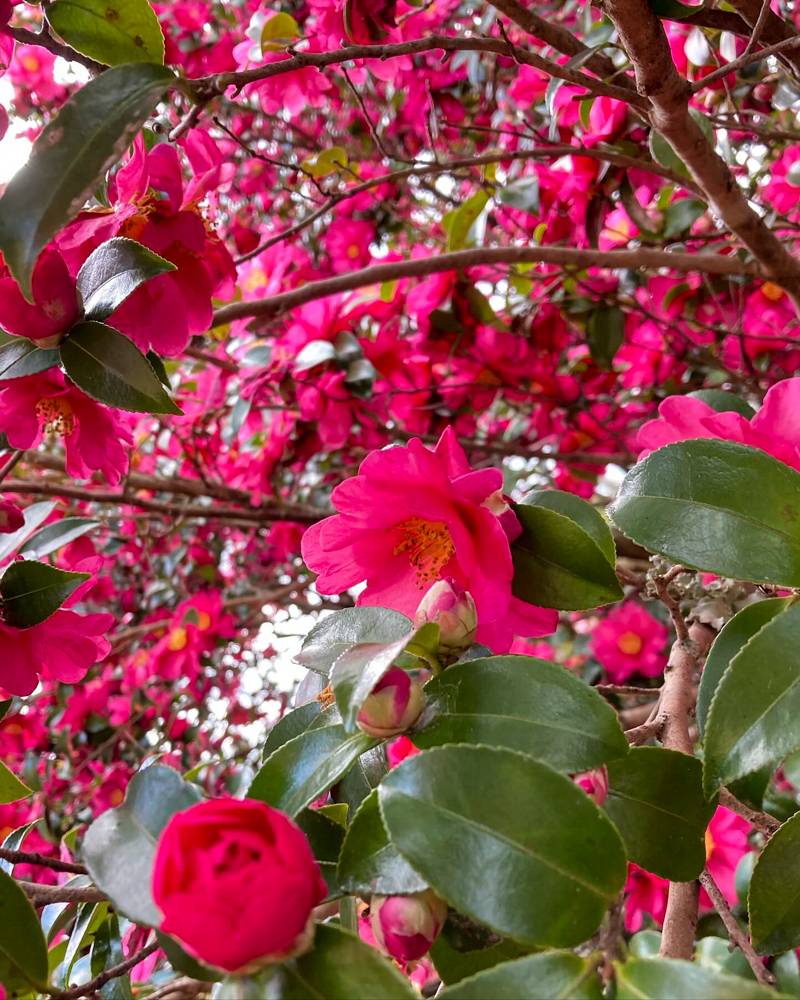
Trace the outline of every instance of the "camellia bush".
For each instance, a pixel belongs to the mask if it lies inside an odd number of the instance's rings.
[[[0,1],[0,795],[0,1000],[412,1000],[545,1000],[559,998],[718,1000],[800,996],[800,9],[789,0],[688,4],[670,0],[117,0]]]

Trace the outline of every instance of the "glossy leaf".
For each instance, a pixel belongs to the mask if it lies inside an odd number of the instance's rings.
[[[39,349],[32,341],[25,337],[15,337],[14,340],[0,348],[0,381],[8,380],[36,374],[56,366],[60,363],[58,349]]]
[[[314,949],[301,957],[285,963],[277,968],[269,981],[269,995],[276,1000],[402,1000],[418,1000],[419,995],[406,977],[374,948],[361,941],[358,936],[332,924],[317,924]]]
[[[46,944],[36,912],[24,892],[13,878],[4,871],[0,871],[0,926],[2,930],[0,937],[0,952],[30,982],[41,988],[48,983],[48,956]]]
[[[21,528],[14,532],[0,535],[0,563],[4,562],[8,557],[15,553],[33,531],[41,526],[56,506],[55,501],[42,501],[26,507],[23,511],[25,523]]]
[[[717,389],[700,389],[688,393],[689,397],[696,398],[705,403],[717,412],[737,412],[749,420],[756,414],[752,406],[743,399],[733,393]]]
[[[319,715],[322,707],[320,702],[313,700],[286,713],[273,727],[268,734],[263,752],[264,760],[276,750],[285,743],[304,732]]]
[[[90,929],[98,904],[94,902],[85,902],[78,905],[76,916],[64,958],[64,981],[69,982],[74,964],[80,953],[89,941]]]
[[[42,562],[25,561],[12,563],[0,580],[0,596],[3,602],[3,614],[5,623],[17,629],[29,628],[46,620],[58,610],[64,602],[91,574],[63,571]]]
[[[417,731],[412,733],[413,741],[421,750],[448,743],[486,744],[521,751],[559,770],[575,773],[596,767],[627,754],[628,744],[613,708],[599,693],[562,666],[527,655],[506,655],[466,661],[455,665],[432,678],[425,687],[426,707]]]
[[[396,641],[408,633],[411,628],[411,622],[407,617],[393,610],[377,607],[356,607],[335,612],[315,625],[308,634],[299,653],[295,658],[296,662],[308,668],[327,675],[339,655],[355,643],[362,642],[388,643]]]
[[[41,559],[99,526],[99,522],[91,518],[77,517],[68,517],[47,525],[38,531],[19,548],[19,553],[29,559]]]
[[[176,81],[175,75],[166,67],[145,63],[118,66],[106,71],[79,89],[47,124],[34,144],[30,159],[10,180],[0,200],[0,252],[25,295],[30,298],[32,270],[39,253],[80,210],[104,172],[115,162],[136,134],[170,84]]]
[[[485,970],[522,957],[536,950],[530,946],[523,945],[510,939],[502,939],[495,945],[479,947],[469,950],[459,950],[450,943],[444,930],[437,938],[432,947],[430,954],[437,972],[445,985],[451,985]]]
[[[379,801],[384,822],[394,845],[435,890],[455,908],[500,933],[526,943],[568,948],[587,939],[597,929],[603,914],[626,881],[626,858],[618,833],[597,806],[568,777],[520,753],[487,747],[462,745],[440,747],[409,758],[389,773],[379,787]]]
[[[660,747],[633,748],[625,759],[610,762],[608,766],[609,790],[603,806],[622,837],[629,860],[647,871],[676,882],[693,880],[700,875],[706,863],[705,832],[716,807],[716,802],[708,803],[703,796],[701,762],[695,757]]]
[[[47,21],[55,32],[75,50],[105,65],[114,66],[121,64],[142,62],[160,64],[164,62],[164,37],[156,14],[148,0],[56,0],[46,8]]]
[[[333,796],[336,802],[348,805],[348,816],[354,817],[364,801],[374,788],[378,786],[389,769],[385,746],[379,745],[359,756],[353,765],[333,789]]]
[[[794,949],[800,945],[800,855],[800,812],[785,822],[764,846],[751,877],[748,899],[751,933],[754,947],[758,954],[771,955]]]
[[[511,544],[514,572],[512,592],[517,598],[537,606],[567,610],[589,609],[622,600],[623,592],[607,557],[594,540],[579,524],[566,515],[546,507],[519,504],[513,510],[522,527],[522,532]]]
[[[60,347],[61,359],[67,374],[77,386],[92,398],[106,405],[133,412],[182,414],[181,409],[172,401],[146,357],[131,340],[110,326],[94,321],[88,321],[74,326]]]
[[[151,878],[157,840],[170,818],[176,813],[189,808],[202,799],[198,790],[171,767],[155,764],[137,772],[128,784],[124,801],[121,805],[102,814],[91,824],[84,839],[83,850],[85,862],[96,885],[108,895],[115,907],[135,922],[153,926],[160,925],[161,915],[152,898]]]
[[[94,977],[123,962],[125,957],[120,934],[118,915],[112,913],[100,926],[95,933],[91,954],[91,973]],[[133,1000],[129,973],[127,973],[121,976],[116,976],[100,989],[101,995],[107,1000]]]
[[[318,810],[304,809],[294,819],[307,838],[328,888],[328,899],[342,895],[337,872],[337,864],[345,834],[344,827]]]
[[[359,756],[376,743],[372,738],[361,732],[349,736],[340,723],[318,729],[311,729],[290,740],[269,756],[256,775],[248,792],[248,797],[263,801],[293,817],[336,783]]]
[[[616,563],[616,551],[613,535],[608,523],[597,509],[575,494],[555,489],[529,491],[521,502],[521,506],[532,506],[545,507],[569,518],[580,526],[593,540],[612,566]]]
[[[176,269],[175,265],[134,240],[121,237],[115,237],[103,243],[93,251],[80,268],[76,280],[77,286],[82,297],[86,319],[100,321],[107,319],[138,287],[153,278]],[[57,5],[65,0],[55,0]]]
[[[753,635],[731,661],[718,686],[707,715],[704,738],[704,784],[706,795],[710,796],[721,786],[769,765],[775,765],[800,746],[800,674],[797,663],[797,650],[800,646],[800,605],[794,604],[775,616]]]
[[[4,763],[0,762],[0,805],[6,804],[24,799],[32,794],[32,790],[25,785]]]
[[[338,867],[340,883],[344,891],[368,896],[372,894],[391,895],[405,894],[421,891],[427,887],[426,881],[416,873],[392,845],[380,814],[378,799],[378,790],[374,789],[361,804],[348,830],[342,846]]]
[[[174,938],[157,930],[156,937],[160,947],[164,952],[168,960],[174,969],[194,979],[213,982],[222,979],[224,974],[220,970],[206,966],[187,953]]]
[[[577,1000],[600,1000],[603,994],[593,960],[566,953],[547,953],[530,955],[492,967],[443,990],[439,995],[444,1000],[502,1000],[554,1000],[567,997]]]
[[[712,972],[694,963],[680,960],[654,959],[634,959],[622,964],[616,964],[617,1000],[770,1000],[786,1000],[785,996],[751,981],[735,976]]]
[[[614,356],[625,341],[625,314],[619,306],[601,306],[592,312],[587,323],[587,341],[591,357],[599,367],[607,370],[613,368]]]

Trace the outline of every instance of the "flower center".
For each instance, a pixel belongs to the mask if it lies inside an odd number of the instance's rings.
[[[706,860],[710,859],[715,848],[715,843],[713,837],[709,828],[707,828],[704,835],[705,846]]]
[[[618,648],[624,653],[628,655],[636,655],[641,651],[643,643],[641,637],[635,633],[629,631],[622,634],[618,640]]]
[[[763,296],[772,301],[779,301],[785,294],[783,288],[772,282],[767,282],[762,286],[761,291]]]
[[[168,647],[170,651],[181,651],[187,646],[187,633],[185,629],[181,627],[176,627],[170,631],[168,642]]]
[[[447,526],[442,522],[429,522],[415,516],[395,526],[398,540],[392,554],[398,555],[404,552],[408,553],[410,565],[415,569],[415,583],[420,589],[424,588],[431,582],[439,578],[442,570],[454,555],[455,549]]]
[[[46,397],[40,399],[36,406],[36,413],[44,432],[57,433],[67,436],[71,435],[75,428],[75,421],[73,411],[71,406],[64,396]]]

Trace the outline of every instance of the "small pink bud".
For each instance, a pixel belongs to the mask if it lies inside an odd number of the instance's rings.
[[[403,964],[420,959],[427,953],[441,930],[447,916],[447,905],[431,888],[422,892],[403,896],[373,896],[370,903],[370,918],[373,935],[380,950]]]
[[[418,628],[429,622],[439,624],[440,632],[438,655],[445,665],[456,661],[475,641],[478,622],[475,603],[471,595],[463,589],[459,583],[452,578],[446,578],[436,582],[427,592],[417,609],[414,620],[414,627]]]
[[[607,796],[609,785],[607,771],[605,767],[601,767],[588,771],[573,775],[572,780],[577,785],[591,798],[596,802],[598,806],[602,806]]]
[[[424,704],[424,696],[421,685],[405,671],[394,665],[376,685],[364,703],[358,716],[357,723],[360,729],[368,734],[377,738],[385,738],[399,735],[409,729],[421,714]]]

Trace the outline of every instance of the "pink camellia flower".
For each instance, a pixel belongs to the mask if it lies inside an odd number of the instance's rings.
[[[361,730],[376,738],[386,738],[398,735],[410,728],[420,715],[424,706],[424,696],[421,685],[405,671],[393,665],[376,685],[362,706],[357,719],[357,724]]]
[[[650,915],[658,925],[663,924],[668,899],[669,881],[646,871],[631,863],[629,868],[625,891],[627,896],[625,908],[625,926],[627,931],[634,933],[641,929],[645,915]]]
[[[604,766],[589,771],[576,774],[572,776],[572,781],[585,792],[591,798],[595,801],[598,806],[602,806],[608,793],[609,783],[607,770]]]
[[[324,243],[331,260],[331,266],[335,274],[343,274],[367,266],[370,261],[370,245],[375,235],[375,225],[367,220],[357,220],[340,217],[332,222],[326,233]]]
[[[15,280],[11,276],[0,279],[0,327],[14,335],[28,337],[43,347],[54,346],[76,321],[80,311],[75,283],[69,273],[66,263],[58,250],[48,246],[40,255],[34,268],[32,280],[33,305],[26,301]]]
[[[422,958],[430,949],[447,917],[447,904],[430,888],[422,892],[401,896],[373,896],[370,902],[370,924],[378,949],[403,964]]]
[[[0,432],[5,432],[11,447],[25,450],[35,448],[46,433],[58,433],[63,437],[67,472],[76,479],[89,479],[94,471],[101,471],[111,485],[118,484],[129,466],[126,447],[133,444],[130,431],[120,419],[116,411],[96,403],[71,383],[56,369],[37,375],[18,378],[5,383],[0,393]]]
[[[670,396],[659,405],[659,417],[644,424],[639,431],[638,444],[646,453],[669,443],[691,439],[720,439],[743,443],[762,450],[788,465],[800,470],[800,378],[788,378],[772,386],[766,393],[763,405],[751,420],[736,412],[718,412],[700,399],[687,396]]]
[[[605,669],[611,683],[623,683],[632,675],[637,673],[647,677],[657,676],[664,670],[667,660],[663,652],[669,634],[668,629],[634,601],[628,601],[613,607],[606,617],[595,628],[590,645],[594,656]]]
[[[446,429],[433,452],[415,438],[406,445],[372,452],[360,465],[359,474],[335,488],[331,500],[340,513],[311,526],[303,537],[302,552],[307,565],[319,574],[316,584],[320,592],[335,595],[367,579],[367,586],[358,597],[358,604],[391,607],[413,618],[420,598],[435,580],[449,576],[472,595],[478,612],[478,640],[498,652],[507,652],[515,635],[540,636],[555,631],[558,612],[529,605],[511,595],[513,570],[509,541],[522,531],[502,493],[502,473],[498,468],[472,471],[451,427]]]
[[[305,835],[286,815],[259,801],[226,799],[201,802],[172,817],[159,838],[152,879],[153,898],[164,916],[159,929],[176,937],[191,954],[207,964],[230,972],[255,970],[307,950],[312,944],[314,931],[313,908],[326,897],[328,891]]]
[[[0,500],[0,534],[10,533],[18,530],[24,526],[24,516],[22,512],[14,503],[4,500]]]
[[[735,885],[735,870],[741,858],[752,849],[748,839],[751,829],[750,824],[743,818],[722,806],[718,806],[705,833],[706,859],[707,868],[729,905],[734,907],[738,901]],[[701,889],[701,907],[711,910],[713,906],[705,890]]]
[[[478,623],[477,611],[474,600],[453,578],[448,578],[438,581],[430,588],[418,607],[414,619],[414,627],[419,628],[428,622],[440,625],[438,655],[445,665],[454,662],[471,647],[476,638]]]

